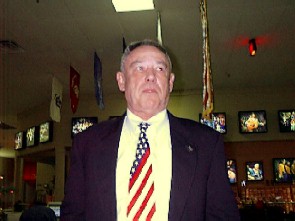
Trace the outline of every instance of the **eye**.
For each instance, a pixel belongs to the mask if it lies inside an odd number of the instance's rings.
[[[159,72],[165,72],[166,71],[166,67],[162,65],[160,65],[156,67],[156,71]]]
[[[136,68],[136,70],[141,72],[142,71],[144,70],[144,67],[140,65],[139,64]]]

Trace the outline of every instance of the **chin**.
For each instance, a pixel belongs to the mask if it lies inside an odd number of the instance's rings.
[[[164,109],[166,108],[162,106],[164,105],[162,105],[158,103],[157,104],[153,103],[154,104],[146,104],[142,106],[142,108],[143,112],[144,112],[154,115],[160,112]]]
[[[143,98],[142,103],[141,101],[141,105],[145,108],[150,109],[155,109],[159,107],[161,103],[160,103],[159,99],[155,99]]]

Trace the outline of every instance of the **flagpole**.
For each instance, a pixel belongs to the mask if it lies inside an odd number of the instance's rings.
[[[213,93],[213,86],[212,79],[210,51],[209,42],[209,33],[208,24],[207,7],[206,0],[201,0],[200,4],[201,20],[202,26],[203,48],[203,110],[202,117],[208,120],[211,120],[212,118],[214,94]]]
[[[163,45],[162,36],[161,21],[160,12],[158,12],[157,15],[157,39],[159,43],[159,44]]]

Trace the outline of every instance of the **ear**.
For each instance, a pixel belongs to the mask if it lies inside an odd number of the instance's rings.
[[[121,72],[117,72],[116,77],[117,82],[119,90],[122,92],[126,91],[125,90],[125,77],[123,73]]]
[[[172,73],[170,74],[169,83],[169,92],[171,93],[172,92],[174,83],[175,77],[174,73]]]

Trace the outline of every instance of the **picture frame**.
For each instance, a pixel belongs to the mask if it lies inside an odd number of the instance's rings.
[[[263,181],[264,179],[264,173],[263,162],[261,161],[248,161],[250,162],[246,162],[246,181]]]
[[[239,124],[239,129],[240,133],[248,134],[255,133],[265,133],[268,131],[267,126],[267,124],[266,111],[262,110],[257,110],[253,111],[240,111],[238,112]]]
[[[294,173],[295,167],[295,158],[273,158],[273,166],[274,182],[279,183],[292,183],[295,178],[295,171]]]
[[[295,109],[291,110],[280,110],[278,111],[279,127],[280,132],[295,132]]]
[[[72,119],[71,132],[71,136],[72,138],[79,133],[80,133],[86,130],[93,125],[98,123],[98,118],[96,117],[73,117]]]
[[[39,140],[38,135],[39,137],[39,127],[37,126],[33,126],[29,128],[26,131],[26,147],[32,147],[37,145]]]
[[[39,126],[39,143],[44,143],[51,142],[53,139],[53,121],[46,121],[42,123]]]
[[[15,136],[15,145],[14,149],[17,150],[24,149],[25,147],[25,133],[24,131],[20,131],[16,133]]]
[[[228,159],[226,164],[228,173],[228,177],[230,184],[236,184],[237,182],[237,164],[235,159]]]
[[[218,132],[222,134],[226,134],[227,132],[226,115],[226,113],[224,112],[214,112],[216,113],[212,113],[212,120],[210,121],[206,119],[202,118],[202,114],[200,112],[199,117],[199,121],[200,123],[208,126],[212,128]]]

